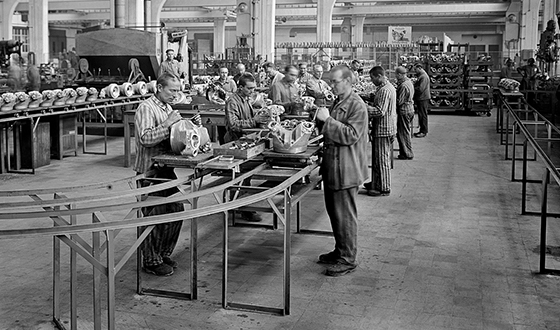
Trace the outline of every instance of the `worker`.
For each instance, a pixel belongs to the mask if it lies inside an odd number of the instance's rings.
[[[41,89],[41,78],[39,70],[36,64],[35,63],[35,55],[33,52],[29,52],[28,55],[27,81],[27,91],[40,91]]]
[[[173,49],[167,49],[166,52],[166,60],[162,61],[162,62],[160,66],[158,75],[161,75],[166,72],[173,74],[179,78],[183,75],[183,71],[178,61],[174,59],[174,55],[175,53]]]
[[[263,64],[263,68],[267,78],[269,82],[268,85],[270,87],[280,80],[284,77],[284,74],[283,74],[276,70],[273,63],[271,62],[267,62]]]
[[[225,110],[225,120],[226,132],[223,140],[226,143],[237,140],[244,135],[243,129],[251,128],[255,128],[262,124],[269,122],[267,117],[258,115],[252,106],[250,98],[255,91],[256,85],[254,77],[248,73],[244,73],[239,80],[239,86],[236,92],[226,101]],[[262,217],[259,213],[249,211],[239,212],[243,220],[250,221],[261,221]],[[243,185],[250,185],[250,180],[244,180]]]
[[[237,90],[237,85],[235,81],[229,77],[229,71],[227,67],[220,67],[219,70],[219,76],[217,80],[216,81],[219,85],[219,87],[223,89],[226,93],[226,98],[228,97]]]
[[[400,66],[395,69],[397,81],[397,87],[396,91],[397,99],[397,139],[399,147],[399,153],[398,158],[405,160],[412,160],[414,156],[412,149],[412,124],[414,116],[414,104],[413,100],[414,92],[414,87],[412,82],[407,75],[407,68]]]
[[[239,85],[239,79],[245,72],[246,74],[246,68],[244,64],[242,63],[238,63],[236,67],[237,72],[238,73],[233,76],[233,80],[236,84],[236,86]]]
[[[368,117],[366,105],[358,94],[353,91],[352,86],[356,77],[347,66],[336,66],[331,71],[331,78],[330,82],[334,94],[338,97],[336,103],[329,109],[322,107],[317,109],[316,118],[324,139],[323,158],[320,171],[323,179],[325,207],[330,220],[335,242],[335,247],[333,251],[320,255],[318,263],[327,264],[325,275],[330,276],[341,276],[354,271],[357,266],[357,225],[358,221],[357,200],[358,189],[367,176],[367,169]]]
[[[414,102],[416,106],[418,114],[419,126],[419,132],[413,134],[418,138],[424,138],[428,133],[428,120],[429,104],[431,96],[430,91],[430,79],[426,72],[422,66],[422,64],[418,64],[414,67],[417,79],[414,85]]]
[[[305,86],[307,82],[312,76],[308,71],[308,65],[306,62],[302,62],[298,64],[299,74],[297,79],[297,83]]]
[[[350,68],[356,77],[356,83],[359,82],[360,78],[363,73],[363,69],[361,61],[357,59],[353,59],[350,64]]]
[[[313,66],[312,77],[307,81],[306,86],[306,94],[314,98],[315,98],[314,105],[320,106],[324,106],[330,103],[331,105],[334,98],[331,89],[328,85],[322,78],[324,70],[321,64],[317,64]]]
[[[300,95],[299,89],[296,83],[299,71],[294,65],[288,65],[285,69],[285,74],[283,78],[271,86],[269,93],[269,97],[274,104],[282,105],[285,109],[285,114],[298,114],[299,111],[303,110],[303,106]]]
[[[165,72],[157,78],[157,90],[155,94],[141,103],[138,107],[135,114],[136,158],[134,168],[137,174],[146,174],[148,179],[139,181],[139,187],[145,187],[159,182],[149,181],[149,178],[166,179],[172,180],[177,178],[173,168],[157,166],[152,157],[170,152],[170,129],[172,125],[180,120],[181,116],[178,111],[171,108],[170,104],[177,96],[181,88],[180,78],[171,73]],[[143,268],[146,272],[160,276],[167,276],[172,275],[178,263],[170,257],[177,243],[183,221],[176,221],[156,225],[141,245]],[[142,216],[148,216],[183,211],[183,206],[180,202],[142,208]],[[168,197],[178,192],[178,188],[171,188],[166,190],[156,192],[150,195],[161,197]],[[196,125],[201,125],[200,114],[191,119]],[[147,227],[141,227],[142,232]]]
[[[369,196],[377,197],[380,196],[389,196],[391,191],[391,168],[390,163],[397,123],[396,106],[396,90],[385,75],[385,70],[380,66],[375,66],[369,72],[371,80],[377,88],[372,102],[367,107],[369,117],[371,124],[372,154],[372,170],[371,181],[364,185]]]
[[[536,76],[540,73],[540,69],[535,64],[534,58],[529,58],[526,65],[522,66],[517,69],[518,73],[521,74],[522,78],[520,89],[523,90],[534,90],[536,86]]]
[[[506,61],[505,65],[501,70],[500,75],[500,79],[506,78],[509,79],[513,79],[513,72],[514,64],[512,59],[508,58]]]

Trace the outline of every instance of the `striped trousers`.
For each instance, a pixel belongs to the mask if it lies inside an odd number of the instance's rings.
[[[393,146],[394,136],[388,137],[372,137],[372,188],[381,192],[390,192],[391,188],[391,155]]]
[[[176,221],[155,225],[154,228],[142,243],[141,248],[144,266],[155,266],[163,263],[162,257],[169,257],[172,253],[177,243],[182,225],[182,221]],[[170,203],[151,207],[145,207],[141,209],[143,216],[150,216],[184,211],[184,206],[180,203]],[[172,168],[165,167],[158,170],[153,177],[172,180],[177,178]],[[151,196],[168,197],[178,192],[178,188],[173,188],[149,194]],[[148,180],[139,181],[139,187],[146,187],[157,183],[152,182]],[[142,233],[147,227],[140,227]]]
[[[397,137],[399,148],[399,155],[409,158],[413,158],[412,145],[412,124],[414,116],[414,112],[411,112],[403,114],[399,113],[397,117]]]

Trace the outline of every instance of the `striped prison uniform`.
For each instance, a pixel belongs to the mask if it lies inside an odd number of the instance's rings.
[[[135,115],[136,157],[134,169],[138,174],[147,173],[149,178],[156,178],[173,180],[177,178],[172,168],[159,167],[154,164],[152,157],[163,154],[170,151],[169,136],[171,131],[162,125],[172,110],[171,106],[160,101],[153,96],[140,104]],[[143,242],[141,248],[144,266],[154,266],[163,263],[162,257],[170,257],[176,245],[183,221],[157,224]],[[141,209],[143,216],[148,216],[183,211],[183,205],[179,203],[170,203]],[[174,188],[149,194],[153,196],[168,197],[179,191]],[[138,187],[145,187],[156,183],[149,180],[139,180]],[[147,227],[141,227],[140,231],[144,231]],[[141,198],[146,199],[147,195]]]
[[[391,183],[390,162],[393,142],[396,131],[397,122],[396,109],[396,91],[394,86],[386,79],[377,89],[372,103],[367,106],[368,114],[371,121],[372,153],[372,187],[382,192],[390,192]]]
[[[413,99],[414,91],[414,87],[411,80],[406,76],[403,81],[400,82],[397,88],[397,138],[399,146],[399,155],[408,158],[413,158],[412,145],[412,124],[414,116],[414,104]]]

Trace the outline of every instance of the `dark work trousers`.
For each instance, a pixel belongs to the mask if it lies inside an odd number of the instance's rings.
[[[418,100],[417,102],[416,100],[419,123],[419,132],[421,133],[428,134],[428,116],[429,104],[429,100]]]
[[[391,186],[391,154],[393,150],[394,135],[389,137],[372,137],[372,188],[381,192],[390,192]]]
[[[355,187],[341,190],[333,190],[325,187],[324,192],[324,198],[327,212],[329,216],[335,240],[335,250],[339,257],[350,264],[356,264],[357,246],[357,209],[356,200],[359,187]]]
[[[398,113],[397,120],[397,138],[399,146],[399,155],[409,158],[413,158],[412,145],[411,136],[412,138],[412,124],[414,116],[414,112],[413,111],[404,114]]]
[[[155,225],[155,227],[142,243],[141,248],[143,258],[144,266],[154,266],[163,263],[162,257],[169,257],[172,253],[177,243],[182,225],[182,221],[171,222]],[[142,213],[144,217],[177,212],[182,212],[184,208],[182,203],[169,203],[167,204],[141,208]],[[172,180],[177,178],[173,168],[164,167],[157,170],[152,177],[155,178],[168,179]],[[148,196],[168,197],[178,192],[177,187],[153,193]],[[143,180],[139,182],[139,187],[145,187],[156,184],[161,182],[147,180]],[[141,227],[142,233],[146,227]]]

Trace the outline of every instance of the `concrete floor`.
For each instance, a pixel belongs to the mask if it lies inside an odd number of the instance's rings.
[[[333,239],[327,236],[294,235],[292,241],[292,284],[291,315],[280,316],[221,309],[221,222],[218,216],[204,218],[199,225],[199,299],[194,301],[176,300],[136,294],[135,259],[130,260],[117,276],[117,329],[337,329],[560,329],[560,277],[538,275],[539,217],[520,215],[521,184],[510,180],[510,161],[504,161],[504,150],[495,131],[495,117],[430,115],[430,133],[425,139],[413,139],[415,157],[413,161],[395,160],[391,196],[375,198],[359,194],[359,267],[355,273],[337,278],[323,276],[324,267],[316,263],[318,255],[332,249]],[[0,239],[0,329],[51,329],[52,279],[52,237],[43,237],[36,239]],[[276,306],[281,304],[282,231],[236,227],[230,229],[230,296],[238,302],[250,302]],[[9,174],[0,175],[0,190],[73,185],[112,180],[132,175],[132,169],[123,167],[123,138],[111,138],[108,156],[79,154],[37,169],[36,175]],[[174,256],[181,263],[174,276],[163,278],[145,275],[147,286],[188,291],[189,225],[186,221]],[[91,267],[79,257],[79,329],[93,329],[91,313]],[[306,226],[315,228],[330,229],[324,208],[321,191],[312,191],[303,207]],[[135,230],[125,230],[119,236],[119,256],[135,237]],[[551,221],[548,245],[560,246],[560,231],[555,221]],[[538,185],[529,185],[530,209],[538,209]],[[552,189],[551,209],[558,211],[558,187]],[[560,269],[560,258],[552,256],[547,258],[548,267]],[[64,249],[63,277],[67,280],[68,249]],[[2,228],[15,228],[19,224],[8,221],[2,223]],[[63,306],[66,321],[68,306]]]

